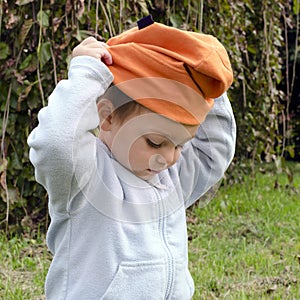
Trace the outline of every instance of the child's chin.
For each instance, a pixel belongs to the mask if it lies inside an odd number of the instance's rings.
[[[150,180],[156,175],[151,173],[152,172],[145,171],[143,172],[133,172],[135,175],[136,176],[141,179],[144,180]]]
[[[139,175],[138,177],[143,180],[148,181],[152,179],[155,175],[154,175],[148,174],[150,175]]]
[[[151,172],[150,170],[148,171],[147,171],[143,174],[136,175],[140,178],[144,180],[148,181],[154,178],[159,172]]]

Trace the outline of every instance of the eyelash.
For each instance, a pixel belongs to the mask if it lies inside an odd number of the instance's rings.
[[[153,142],[149,139],[146,139],[146,141],[149,146],[157,149],[161,147],[161,144],[157,144]]]
[[[147,144],[151,147],[157,149],[159,149],[160,148],[162,144],[157,144],[153,142],[149,139],[146,139]],[[183,145],[179,145],[174,148],[179,149],[181,150],[183,147]]]

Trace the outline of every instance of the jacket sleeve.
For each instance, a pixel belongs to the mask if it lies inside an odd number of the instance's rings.
[[[96,137],[89,131],[99,126],[99,120],[96,99],[103,94],[112,81],[113,77],[110,71],[101,61],[89,56],[79,56],[72,59],[68,75],[68,79],[60,81],[52,93],[49,98],[48,105],[40,110],[38,117],[39,124],[31,133],[28,138],[28,144],[30,148],[29,157],[35,168],[35,176],[37,181],[44,186],[48,193],[52,208],[59,212],[64,212],[68,211],[68,200],[70,200],[74,192],[71,188],[74,178],[77,182],[77,187],[85,183],[91,172],[91,167],[95,161],[96,151]]]
[[[184,145],[181,157],[178,164],[179,172],[179,178],[183,191],[186,202],[186,207],[190,206],[208,191],[212,189],[222,178],[226,170],[230,164],[234,156],[236,140],[236,125],[231,105],[226,93],[220,97],[215,99],[215,103],[213,108],[207,116],[205,121],[201,124],[195,137],[191,141]]]

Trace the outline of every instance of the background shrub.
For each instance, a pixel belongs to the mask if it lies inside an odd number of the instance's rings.
[[[298,155],[295,151],[299,145],[299,102],[299,73],[300,57],[298,53],[299,33],[299,2],[278,0],[214,1],[184,0],[180,1],[144,0],[127,1],[71,0],[60,1],[50,0],[24,0],[12,1],[0,0],[0,110],[1,114],[0,201],[0,227],[14,232],[32,228],[44,230],[48,226],[47,203],[47,196],[43,188],[35,182],[33,168],[28,159],[28,147],[26,141],[29,133],[37,124],[37,112],[47,104],[47,98],[59,80],[67,77],[67,70],[72,48],[89,35],[103,41],[133,26],[138,19],[151,13],[155,21],[183,29],[197,31],[215,35],[225,46],[229,53],[233,67],[235,80],[229,92],[239,129],[238,134],[236,157],[228,175],[229,180],[236,181],[241,179],[244,173],[254,170],[254,166],[262,161],[275,162],[278,170],[284,169],[284,158],[294,159]],[[287,168],[287,173],[292,181],[292,175]]]

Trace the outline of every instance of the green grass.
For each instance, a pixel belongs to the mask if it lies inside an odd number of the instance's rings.
[[[5,235],[0,234],[0,299],[5,300],[40,300],[45,299],[44,295],[44,281],[50,262],[50,257],[45,244],[43,236],[35,239],[32,239],[25,236],[17,238],[7,239]]]
[[[195,281],[195,294],[194,299],[238,299],[300,299],[300,164],[293,166],[294,172],[294,181],[292,187],[287,187],[287,175],[257,174],[255,180],[247,179],[245,184],[230,186],[220,189],[215,198],[209,205],[203,208],[195,207],[189,216],[190,256],[190,266],[192,275]]]
[[[264,175],[257,173],[256,179],[246,178],[245,184],[238,184],[221,188],[211,203],[205,207],[195,206],[188,213],[189,227],[189,245],[190,269],[195,282],[195,293],[194,300],[227,299],[241,300],[246,299],[300,299],[300,164],[293,164],[294,178],[293,186],[287,188],[287,176],[282,174],[276,175],[269,173]],[[7,300],[37,300],[46,299],[43,295],[43,285],[51,257],[47,250],[43,234],[35,240],[25,236],[9,239],[0,234],[0,299]]]

